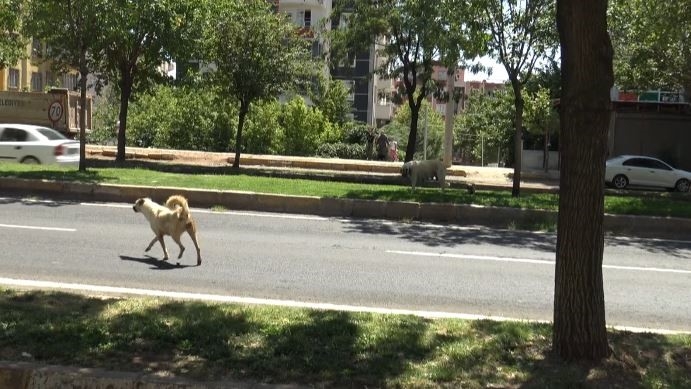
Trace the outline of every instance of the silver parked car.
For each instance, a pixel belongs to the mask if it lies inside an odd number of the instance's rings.
[[[80,145],[78,141],[69,139],[60,133],[50,128],[35,125],[15,124],[0,124],[0,161],[8,161],[32,164],[56,164],[66,166],[78,166]]]
[[[633,186],[663,188],[683,192],[688,192],[691,185],[691,172],[676,169],[659,159],[645,156],[629,155],[623,155],[608,160],[606,163],[605,181],[618,189],[623,189],[629,186]]]

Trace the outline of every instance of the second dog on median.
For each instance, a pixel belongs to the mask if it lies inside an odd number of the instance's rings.
[[[149,222],[155,236],[148,246],[145,250],[147,253],[158,240],[164,252],[164,261],[169,259],[164,240],[165,235],[171,236],[180,248],[178,259],[182,257],[185,248],[180,241],[181,236],[185,231],[189,234],[195,246],[197,254],[197,265],[201,265],[202,260],[196,234],[197,230],[195,222],[191,215],[187,200],[186,198],[180,195],[174,195],[169,197],[164,205],[159,204],[148,198],[141,198],[137,199],[133,207],[134,212],[142,213]]]
[[[402,166],[401,171],[402,176],[409,178],[412,190],[415,190],[417,183],[436,178],[441,189],[444,190],[445,186],[445,181],[446,169],[442,161],[438,160],[424,160],[422,161],[409,161]]]

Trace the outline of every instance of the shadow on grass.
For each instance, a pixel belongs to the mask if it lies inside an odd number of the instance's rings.
[[[632,388],[646,386],[681,388],[691,384],[691,337],[672,342],[665,336],[619,332],[609,334],[615,356],[601,363],[590,365],[568,364],[549,356],[551,329],[550,325],[510,322],[433,320],[416,317],[239,305],[209,304],[158,299],[103,299],[53,292],[15,292],[0,289],[0,358],[7,360],[26,360],[26,355],[38,362],[177,375],[206,380],[216,380],[230,377],[270,383],[297,383],[331,387],[524,387],[528,388],[563,387]]]
[[[82,172],[77,170],[42,168],[40,170],[18,171],[0,171],[0,177],[36,180],[49,180],[91,183],[99,183],[105,181],[108,177],[97,171],[89,170]]]
[[[177,270],[186,268],[191,267],[197,267],[196,262],[194,265],[182,264],[178,264],[180,259],[173,258],[166,261],[148,255],[144,257],[135,257],[120,255],[120,259],[124,261],[129,261],[142,263],[148,265],[150,265],[150,269],[157,270]]]

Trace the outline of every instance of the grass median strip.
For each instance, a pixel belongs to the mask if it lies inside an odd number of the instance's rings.
[[[434,202],[549,210],[558,210],[558,195],[549,193],[526,193],[518,198],[512,197],[509,190],[478,191],[473,195],[464,190],[447,190],[442,192],[435,188],[420,188],[414,193],[406,186],[366,184],[318,180],[266,177],[243,174],[190,174],[162,172],[143,168],[91,168],[84,172],[80,172],[73,169],[15,164],[0,164],[0,177],[12,177],[28,179],[63,180],[63,181],[156,186],[165,186],[222,190],[238,190],[264,193],[342,198],[399,201]],[[691,218],[691,202],[687,196],[682,197],[662,192],[637,196],[605,195],[605,213],[618,214]]]
[[[278,383],[294,383],[356,387],[459,387],[470,388],[503,387],[652,387],[681,388],[691,386],[691,335],[661,335],[611,331],[609,337],[614,354],[611,358],[592,366],[565,364],[550,356],[551,325],[543,324],[442,319],[434,320],[411,316],[312,310],[264,306],[195,302],[155,298],[100,298],[60,292],[22,291],[0,288],[0,358],[7,360],[27,360],[47,363],[177,375],[191,378],[216,380],[228,377]]]

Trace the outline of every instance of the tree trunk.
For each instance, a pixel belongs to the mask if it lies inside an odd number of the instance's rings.
[[[120,101],[119,122],[117,151],[116,158],[116,162],[125,162],[125,157],[126,133],[129,101],[132,90],[132,83],[131,79],[128,75],[122,74]]]
[[[550,137],[550,132],[549,128],[545,128],[544,138],[543,153],[543,167],[545,172],[549,172],[549,165],[550,157],[549,153]]]
[[[521,86],[519,80],[516,78],[511,80],[515,98],[515,117],[514,121],[515,126],[514,141],[514,168],[512,192],[512,197],[520,197],[520,186],[522,166],[523,131],[523,116],[524,102],[522,95]]]
[[[444,151],[443,158],[444,166],[449,168],[452,164],[453,154],[453,131],[455,108],[455,101],[453,97],[455,85],[455,66],[450,66],[447,75],[447,99],[445,117],[445,134],[443,147]]]
[[[416,149],[416,145],[418,126],[419,112],[421,105],[410,104],[411,114],[411,118],[410,129],[404,162],[408,162],[413,160]]]
[[[559,0],[557,4],[557,22],[561,44],[562,84],[560,149],[561,147],[560,186],[556,259],[554,309],[553,349],[564,360],[599,360],[610,355],[607,339],[602,269],[604,238],[603,230],[604,208],[604,177],[607,146],[607,132],[611,105],[609,92],[613,84],[612,49],[607,30],[607,0]]]
[[[86,139],[86,102],[87,80],[88,72],[84,64],[86,62],[85,53],[82,53],[82,65],[80,71],[80,108],[79,112],[80,132],[79,136],[80,142],[80,148],[79,171],[83,172],[86,171],[86,155],[85,151]]]
[[[242,141],[242,131],[244,124],[246,116],[249,110],[249,103],[241,102],[239,113],[238,127],[236,136],[235,151],[235,156],[233,166],[234,169],[238,169],[240,165],[240,160]]]

